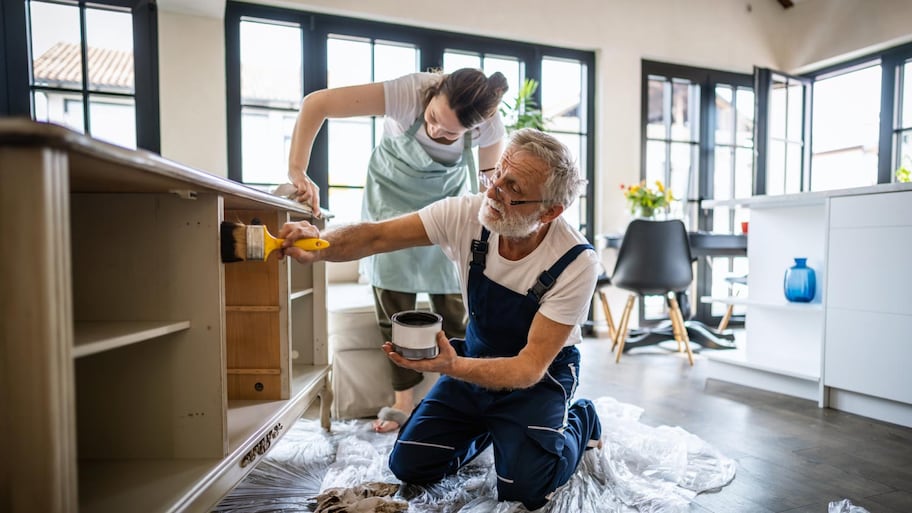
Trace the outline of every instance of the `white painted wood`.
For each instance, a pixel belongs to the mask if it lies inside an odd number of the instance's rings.
[[[912,406],[884,399],[832,388],[829,392],[829,404],[831,408],[840,410],[912,428]]]
[[[75,326],[74,348],[72,354],[73,358],[78,358],[132,344],[141,342],[184,330],[189,329],[190,321],[84,321],[80,322],[76,321]]]
[[[909,363],[912,352],[912,316],[833,308],[827,320],[827,343],[825,359],[825,385],[878,397],[912,404],[912,374],[909,370]]]
[[[912,315],[912,301],[909,296],[912,289],[912,272],[907,272],[912,254],[912,223],[905,226],[873,226],[838,228],[831,228],[829,243],[829,265],[832,275],[829,282],[828,305],[836,308]],[[834,207],[834,215],[844,209]],[[911,216],[906,222],[912,221]]]
[[[818,386],[817,380],[801,376],[794,375],[752,364],[745,359],[739,359],[731,350],[707,355],[707,364],[708,379],[713,379],[815,401],[817,400]]]
[[[895,192],[873,195],[838,197],[832,199],[832,213],[830,223],[830,229],[847,228],[905,226],[912,226],[912,191],[905,192]]]
[[[223,378],[224,327],[220,323],[224,310],[218,292],[222,287],[217,236],[220,216],[218,196],[203,194],[191,201],[172,194],[79,194],[72,194],[73,232],[74,312],[77,321],[189,320],[190,329],[170,335],[154,347],[133,347],[80,360],[77,366],[77,386],[80,419],[105,419],[101,422],[79,422],[80,457],[89,458],[221,458],[225,453],[225,426],[226,390]]]
[[[313,284],[296,292],[285,281],[278,306],[291,316],[289,304],[304,304],[308,313],[295,323],[300,349],[310,358],[310,365],[291,365],[291,336],[283,338],[288,399],[228,408],[226,374],[224,265],[219,261],[219,224],[226,208],[255,209],[306,217],[309,211],[298,204],[145,153],[104,144],[60,127],[22,120],[0,120],[0,226],[4,231],[4,251],[0,252],[0,312],[0,368],[2,411],[0,435],[5,440],[4,461],[14,463],[0,467],[0,504],[13,513],[60,511],[207,511],[254,467],[240,463],[268,433],[281,433],[317,399],[326,413],[331,399],[326,353],[325,266],[303,266],[303,278]]]
[[[702,303],[717,303],[747,306],[755,306],[778,309],[791,310],[811,310],[824,311],[821,303],[807,303],[789,302],[784,299],[778,302],[770,302],[756,301],[745,296],[729,296],[725,297],[709,296],[703,296],[700,298]]]
[[[822,299],[821,288],[823,280],[825,249],[824,240],[826,231],[825,222],[825,205],[820,205],[752,210],[750,220],[751,225],[748,243],[748,255],[750,268],[748,276],[749,297],[753,300],[778,304],[784,300],[783,280],[786,270],[795,264],[794,258],[798,257],[807,258],[807,265],[815,270],[817,277],[817,289],[813,303],[820,303]]]
[[[912,183],[890,183],[834,190],[808,192],[780,195],[767,195],[721,200],[705,200],[701,202],[701,208],[730,207],[748,207],[753,211],[758,209],[813,205],[823,205],[828,199],[849,196],[855,196],[874,195],[893,192],[912,191]]]
[[[67,156],[62,152],[38,147],[14,148],[0,146],[0,226],[3,248],[0,252],[0,311],[4,316],[0,326],[0,418],[0,435],[3,441],[3,464],[0,468],[0,503],[14,512],[51,512],[73,510],[77,497],[74,376],[71,355],[73,337],[70,262],[65,256],[70,253],[68,179]]]

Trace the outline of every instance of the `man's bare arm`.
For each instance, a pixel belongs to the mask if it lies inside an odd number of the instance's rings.
[[[517,356],[494,358],[470,358],[458,356],[442,332],[438,332],[438,345],[441,351],[436,358],[424,360],[408,360],[395,353],[390,344],[384,344],[383,348],[390,359],[400,366],[424,372],[437,372],[491,389],[506,390],[528,388],[540,381],[555,357],[564,346],[574,326],[557,323],[538,312],[533,321],[526,345]]]

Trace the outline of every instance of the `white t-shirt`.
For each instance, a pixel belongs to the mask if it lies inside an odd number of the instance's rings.
[[[384,132],[385,136],[396,136],[405,133],[419,117],[424,117],[423,92],[429,85],[439,80],[441,76],[435,73],[415,73],[384,82],[385,104],[385,117]],[[420,144],[434,160],[443,164],[450,165],[459,160],[464,148],[464,136],[451,144],[441,144],[430,138],[423,127],[415,134]],[[472,135],[472,146],[487,147],[504,139],[505,131],[499,112],[470,131]]]
[[[418,212],[431,242],[439,246],[448,257],[455,262],[459,271],[464,301],[468,310],[467,286],[469,263],[472,258],[471,241],[480,237],[482,226],[477,216],[483,200],[483,192],[475,195],[447,198],[429,205]],[[490,235],[488,251],[484,274],[499,284],[524,296],[535,283],[539,275],[556,263],[559,258],[575,245],[587,243],[586,239],[560,216],[553,221],[543,241],[532,253],[517,261],[506,260],[499,253],[499,238],[495,232]],[[566,345],[577,344],[581,339],[580,324],[587,319],[589,308],[600,267],[599,259],[594,251],[583,251],[559,276],[554,285],[544,296],[539,309],[541,314],[558,323],[574,326]]]

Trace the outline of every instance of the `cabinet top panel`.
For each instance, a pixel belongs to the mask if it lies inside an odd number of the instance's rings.
[[[224,196],[226,208],[255,208],[266,204],[310,217],[312,212],[307,206],[167,159],[146,150],[132,150],[92,138],[58,125],[23,119],[0,119],[0,146],[29,147],[47,147],[65,152],[69,158],[70,192],[162,193],[167,192],[193,197],[198,194],[218,194]]]

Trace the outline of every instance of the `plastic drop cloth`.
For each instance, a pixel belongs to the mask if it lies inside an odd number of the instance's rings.
[[[652,427],[639,422],[643,409],[608,398],[601,398],[594,401],[602,422],[603,448],[588,450],[571,480],[556,491],[547,505],[536,511],[546,513],[566,512],[669,513],[689,511],[689,502],[700,492],[721,489],[735,477],[735,464],[700,438],[678,427]],[[331,433],[323,432],[317,420],[302,420],[297,422],[256,467],[216,508],[216,512],[237,512],[312,511],[318,495],[328,489],[353,487],[367,483],[400,483],[388,469],[387,458],[395,439],[395,434],[378,434],[372,430],[370,420],[334,421]],[[519,502],[497,502],[493,454],[490,448],[455,474],[431,486],[402,485],[394,498],[407,501],[409,513],[507,513],[528,511]],[[855,510],[841,509],[839,513],[862,513]]]
[[[862,507],[853,505],[849,499],[842,499],[844,500],[830,502],[828,506],[828,513],[870,513],[868,510]]]

